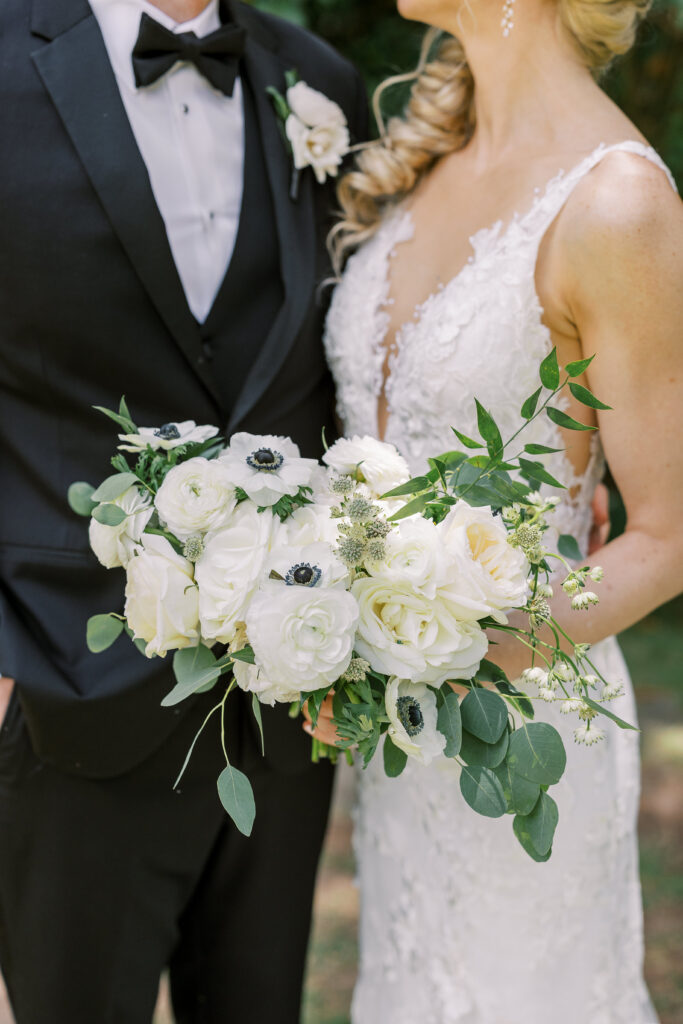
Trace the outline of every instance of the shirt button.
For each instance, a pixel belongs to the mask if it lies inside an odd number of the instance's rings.
[[[209,218],[212,222],[215,218],[215,212],[213,211],[209,211]]]
[[[190,109],[188,105],[184,103],[181,106],[182,113],[186,115],[188,114]]]

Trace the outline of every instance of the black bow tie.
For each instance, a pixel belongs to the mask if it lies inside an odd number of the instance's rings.
[[[132,61],[136,85],[140,87],[152,85],[179,61],[192,62],[200,73],[216,88],[228,96],[232,96],[240,58],[244,52],[245,30],[230,22],[201,39],[192,32],[175,34],[144,13],[141,17],[139,34],[132,53]]]

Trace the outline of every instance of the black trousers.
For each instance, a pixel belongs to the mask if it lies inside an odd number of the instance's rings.
[[[245,839],[235,829],[218,802],[215,779],[222,766],[217,722],[211,720],[177,793],[171,787],[194,734],[215,699],[208,693],[193,708],[164,747],[128,775],[106,781],[71,777],[37,761],[14,695],[0,737],[0,963],[18,1024],[151,1024],[161,970],[169,966],[174,1009],[178,1024],[299,1024],[301,989],[317,863],[325,829],[333,777],[328,765],[313,765],[298,774],[281,773],[261,758],[241,693],[230,696],[227,735],[232,762],[247,771],[254,787],[257,811],[253,835]]]

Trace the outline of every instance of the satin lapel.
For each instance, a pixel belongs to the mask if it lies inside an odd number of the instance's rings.
[[[77,151],[93,186],[123,247],[163,321],[194,371],[218,403],[219,399],[208,366],[203,360],[199,330],[187,304],[171,252],[164,224],[155,201],[147,170],[134,138],[96,19],[91,13],[32,53],[33,61]]]
[[[315,224],[312,174],[302,174],[298,199],[294,203],[289,195],[292,172],[292,159],[283,141],[278,120],[267,92],[269,86],[285,90],[284,74],[289,65],[258,38],[248,27],[249,31],[244,60],[245,70],[253,90],[277,224],[281,270],[285,295],[283,307],[260,351],[234,406],[229,425],[229,432],[254,408],[278,374],[297,336],[314,296],[315,282]]]

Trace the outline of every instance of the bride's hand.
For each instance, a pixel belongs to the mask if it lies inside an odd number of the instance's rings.
[[[0,728],[4,721],[7,709],[14,684],[14,680],[7,677],[0,677]]]
[[[328,745],[333,746],[337,743],[338,733],[336,727],[332,724],[333,714],[333,700],[331,695],[326,698],[321,707],[316,728],[313,728],[311,717],[309,713],[307,703],[303,709],[303,713],[306,720],[303,725],[303,730],[316,739]]]

